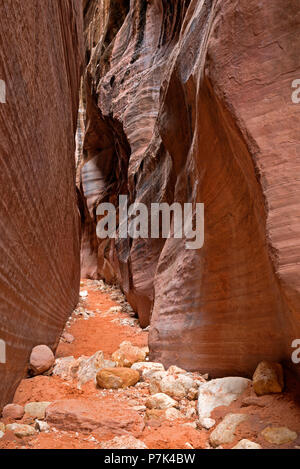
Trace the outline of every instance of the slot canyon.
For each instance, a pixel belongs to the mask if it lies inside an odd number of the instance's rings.
[[[0,412],[0,448],[183,449],[243,448],[300,448],[300,138],[300,7],[296,0],[113,0],[0,0],[0,221]],[[196,205],[204,203],[204,243],[200,249],[186,249],[187,235],[175,236],[174,210],[169,236],[130,237],[121,235],[119,196],[126,196],[130,207],[145,206],[150,214],[153,204],[182,207],[189,203],[195,213]],[[111,204],[118,215],[114,235],[101,240],[97,234],[101,204]],[[49,366],[42,369],[40,363],[49,354]]]

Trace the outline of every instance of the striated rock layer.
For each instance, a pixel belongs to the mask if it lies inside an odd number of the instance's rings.
[[[0,0],[0,78],[6,85],[6,99],[0,103],[0,214],[1,225],[0,248],[0,340],[6,342],[6,364],[0,363],[0,408],[11,399],[18,382],[22,378],[33,346],[44,343],[54,349],[65,322],[78,300],[80,262],[79,258],[80,240],[80,225],[75,186],[74,135],[76,128],[80,66],[82,59],[82,0]],[[2,353],[0,361],[4,361]]]
[[[144,325],[151,323],[150,341],[151,359],[161,360],[167,366],[174,363],[184,368],[205,370],[217,377],[226,374],[251,375],[260,360],[290,360],[292,341],[300,336],[300,210],[299,105],[292,103],[292,81],[299,78],[300,14],[297,0],[263,2],[256,0],[136,0],[85,0],[86,68],[82,98],[86,106],[85,137],[81,178],[81,201],[85,232],[82,254],[83,273],[92,276],[98,275],[120,284]],[[97,240],[95,232],[97,207],[100,202],[112,202],[117,206],[118,194],[128,194],[130,202],[143,202],[148,206],[155,202],[201,202],[205,204],[205,244],[201,250],[186,250],[184,239]]]

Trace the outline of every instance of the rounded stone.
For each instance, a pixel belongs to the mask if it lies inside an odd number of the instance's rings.
[[[35,375],[40,375],[47,371],[53,366],[55,362],[55,358],[53,352],[48,346],[44,345],[41,345],[34,347],[31,353],[30,360],[30,368]]]
[[[21,420],[23,417],[25,412],[23,406],[16,404],[9,404],[5,406],[2,413],[3,418],[8,419],[17,420]]]

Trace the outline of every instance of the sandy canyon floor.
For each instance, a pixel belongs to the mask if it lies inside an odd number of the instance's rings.
[[[150,449],[213,449],[210,443],[210,435],[214,429],[207,430],[198,425],[197,400],[184,399],[178,402],[177,409],[180,413],[180,417],[170,421],[163,410],[148,409],[145,405],[150,394],[149,383],[141,382],[134,386],[126,389],[106,390],[97,389],[94,380],[80,387],[75,380],[65,380],[49,374],[45,375],[24,379],[15,394],[14,403],[22,405],[32,402],[54,402],[60,400],[71,400],[80,407],[84,402],[93,414],[101,404],[102,417],[107,423],[103,431],[83,431],[79,424],[78,431],[71,431],[60,426],[50,425],[48,432],[37,432],[33,437],[19,438],[9,430],[0,441],[0,449],[101,449],[109,442],[122,434],[129,438],[131,434]],[[127,306],[120,292],[115,288],[106,286],[101,282],[86,280],[82,282],[81,289],[88,292],[87,298],[83,300],[68,322],[66,329],[75,339],[71,344],[62,339],[56,353],[56,358],[71,357],[78,358],[82,356],[90,357],[100,350],[104,353],[105,359],[110,360],[112,355],[124,341],[129,341],[133,346],[143,347],[147,346],[148,332],[140,328],[137,320]],[[242,439],[248,439],[259,444],[263,448],[296,448],[300,446],[300,391],[292,377],[287,374],[285,391],[281,394],[256,397],[251,385],[231,406],[216,408],[212,415],[218,425],[229,413],[245,414],[247,418],[238,426],[232,443],[222,445],[223,449],[232,448]],[[267,442],[261,432],[267,427],[286,427],[297,434],[298,438],[289,443],[278,445]],[[19,423],[35,426],[34,418],[26,415]],[[114,422],[118,420],[124,422],[121,430]],[[1,419],[0,422],[8,424],[13,422]]]

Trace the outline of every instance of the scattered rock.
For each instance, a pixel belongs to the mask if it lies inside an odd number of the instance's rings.
[[[51,402],[33,402],[25,405],[25,413],[29,416],[35,419],[43,420],[45,417],[46,410],[49,405],[51,405]]]
[[[116,437],[114,439],[101,444],[101,449],[118,449],[122,450],[127,449],[148,449],[148,447],[142,441],[137,439],[131,435],[126,436]]]
[[[57,376],[65,380],[71,380],[75,378],[77,374],[78,370],[78,364],[76,359],[72,356],[71,357],[67,357],[56,359],[52,375]]]
[[[36,435],[36,431],[32,426],[19,424],[13,423],[15,424],[10,424],[6,426],[6,430],[13,432],[15,435],[16,436],[19,438],[27,437]]]
[[[264,361],[259,364],[253,376],[253,387],[256,394],[260,396],[273,393],[282,393],[284,386],[284,381],[283,370],[282,366],[278,363]]]
[[[17,404],[7,404],[3,409],[2,415],[4,419],[20,420],[23,418],[25,411],[24,412],[24,407]]]
[[[89,382],[90,381],[95,380],[97,373],[106,366],[106,362],[104,358],[104,355],[102,351],[98,351],[92,356],[88,358],[86,357],[80,357],[77,362],[78,364],[78,368],[76,377],[77,377],[79,387]]]
[[[69,399],[54,402],[46,411],[46,421],[59,429],[68,430],[78,432],[89,433],[96,430],[100,436],[107,433],[121,435],[129,432],[138,437],[144,429],[145,424],[143,418],[139,414],[123,404],[112,406],[111,403],[82,400]]]
[[[134,346],[129,342],[126,341],[122,343],[117,351],[112,354],[112,360],[115,361],[118,367],[126,367],[130,368],[134,363],[139,362],[144,362],[146,358],[147,354],[146,348],[141,348]]]
[[[194,447],[188,442],[185,443],[185,448],[187,449],[194,450]]]
[[[163,378],[160,383],[160,390],[164,393],[175,399],[180,400],[184,398],[189,395],[196,399],[198,392],[198,387],[193,378],[185,374],[178,374],[177,376],[169,375],[169,374]]]
[[[40,345],[35,347],[34,347],[31,353],[30,360],[30,369],[34,375],[39,375],[44,373],[50,369],[54,365],[55,361],[54,355],[52,351],[48,346],[44,345]]]
[[[81,297],[79,298],[86,299],[88,296],[88,291],[84,290],[85,291],[81,291],[79,295]]]
[[[258,444],[247,439],[243,439],[235,446],[231,449],[237,449],[241,450],[248,449],[262,449],[262,447]]]
[[[185,418],[183,414],[177,409],[173,407],[166,409],[165,414],[165,418],[168,420],[172,421],[177,420],[181,420]]]
[[[35,423],[35,429],[40,432],[49,433],[50,431],[50,426],[47,424],[48,423],[37,419]]]
[[[113,389],[126,388],[134,385],[140,380],[140,375],[138,371],[131,369],[122,367],[119,368],[107,368],[100,370],[97,374],[96,378],[97,384],[100,388],[105,389]]]
[[[115,363],[109,360],[105,360],[104,356],[102,351],[97,351],[93,356],[89,357],[85,357],[83,356],[75,360],[74,357],[68,357],[57,359],[53,371],[52,375],[58,376],[65,380],[73,380],[77,379],[79,389],[83,385],[90,381],[94,381],[98,372],[102,369],[107,367],[112,368],[115,366]]]
[[[168,374],[174,375],[179,374],[187,374],[187,371],[182,369],[178,367],[173,365],[174,366],[169,367],[168,372],[167,370]]]
[[[229,444],[233,442],[235,437],[235,433],[237,426],[247,419],[247,415],[241,414],[227,414],[223,420],[213,431],[210,436],[210,443],[215,447],[219,446],[223,444]]]
[[[65,332],[64,332],[61,338],[63,342],[70,344],[72,344],[73,343],[75,339],[74,336],[69,333]]]
[[[215,425],[215,421],[210,418],[211,412],[216,408],[220,406],[228,406],[240,396],[244,392],[251,382],[251,381],[245,378],[237,377],[225,377],[227,378],[216,379],[201,385],[199,389],[198,404],[199,421],[203,427],[208,429]]]
[[[5,433],[6,429],[5,424],[1,422],[0,423],[0,432]]]
[[[150,393],[152,394],[156,394],[162,391],[160,385],[163,378],[167,376],[167,372],[165,371],[157,371],[151,373],[147,376],[147,380],[149,380],[150,386]]]
[[[146,402],[146,406],[150,409],[159,409],[161,410],[177,406],[177,402],[169,396],[163,393],[157,393],[157,394],[150,396]]]
[[[297,439],[297,433],[293,431],[292,431],[286,427],[266,427],[261,433],[265,440],[272,444],[277,445],[281,445],[290,443],[295,440]]]
[[[165,371],[164,367],[161,363],[147,362],[139,362],[132,365],[132,369],[139,371],[141,376],[141,380],[143,381],[151,378],[152,375],[158,371],[162,371],[163,372]]]

